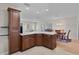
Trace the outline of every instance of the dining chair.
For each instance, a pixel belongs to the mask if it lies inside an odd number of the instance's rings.
[[[71,42],[71,41],[70,37],[69,39],[70,31],[69,29],[68,33],[67,33],[64,35],[62,40],[65,40],[67,42]]]

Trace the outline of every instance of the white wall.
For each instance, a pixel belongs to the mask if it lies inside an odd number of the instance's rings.
[[[8,24],[8,17],[7,13],[8,15],[6,8],[6,6],[2,4],[0,4],[0,35],[8,34],[8,29],[6,28],[1,28],[1,26],[7,26]],[[7,54],[8,52],[8,36],[0,36],[0,54]]]
[[[77,18],[77,24],[78,30],[77,28],[78,32],[78,34],[77,32],[78,36],[78,41],[79,39],[79,15]]]

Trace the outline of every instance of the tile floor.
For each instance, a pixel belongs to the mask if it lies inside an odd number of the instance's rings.
[[[58,47],[53,50],[51,50],[45,47],[39,46],[35,46],[37,47],[34,47],[23,52],[18,52],[11,55],[72,55],[72,53],[70,53]]]
[[[72,42],[66,43],[61,42],[57,41],[57,47],[53,50],[51,50],[45,47],[39,46],[34,47],[23,52],[17,52],[11,55],[79,55],[79,40],[73,40]]]

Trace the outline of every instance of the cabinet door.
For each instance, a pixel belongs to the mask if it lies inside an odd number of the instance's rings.
[[[47,47],[50,48],[52,48],[52,35],[48,35],[48,43]]]
[[[23,36],[22,39],[22,45],[21,49],[22,51],[27,49],[30,48],[30,40],[27,36]]]
[[[49,47],[50,45],[50,35],[46,35],[46,46]]]
[[[10,54],[15,52],[19,50],[20,48],[20,44],[19,35],[17,35],[17,31],[15,34],[11,32],[12,33],[10,37],[9,44],[9,52]]]
[[[35,39],[33,38],[28,39],[30,40],[30,47],[36,46],[35,45]]]
[[[43,46],[47,46],[48,42],[47,35],[44,34],[43,37]]]
[[[40,46],[41,44],[42,46],[42,37],[43,39],[42,34],[37,34],[36,37],[36,45]]]
[[[52,40],[51,38],[52,44],[52,49],[54,49],[57,45],[56,41],[57,39],[57,35],[55,34],[56,35],[52,35]]]
[[[19,35],[20,23],[20,13],[19,12],[21,11],[10,8],[8,8],[8,14],[9,18],[8,22],[9,20],[8,24],[9,28],[8,27],[9,37],[9,54],[11,54],[15,52],[20,50],[20,41],[19,37],[20,39]]]
[[[47,41],[46,39],[47,42],[46,47],[51,48],[49,49],[54,49],[56,46],[56,42],[57,36],[55,35],[47,35]]]
[[[51,38],[52,40],[51,35],[48,35],[44,34],[43,42],[43,46],[45,46],[49,48],[53,47],[52,46],[52,45],[51,42],[52,44]]]
[[[31,47],[35,46],[35,35],[33,34],[34,35],[29,35],[30,44],[30,48]]]

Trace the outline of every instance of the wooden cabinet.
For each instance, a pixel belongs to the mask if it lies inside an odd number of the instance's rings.
[[[19,34],[20,26],[20,11],[12,8],[8,8],[8,15],[9,19],[8,22],[9,20],[8,25],[9,29],[8,27],[9,40],[9,54],[13,53],[17,51],[19,51],[20,47],[20,39],[18,38],[20,38]]]
[[[42,43],[43,35],[41,34],[36,34],[36,45],[40,46],[41,44],[42,46],[43,41]]]
[[[21,36],[21,51],[23,51],[34,46],[35,46],[35,40],[34,35],[23,35],[25,36]]]
[[[51,48],[53,49],[56,48],[57,44],[56,42],[57,38],[57,34],[53,34],[55,35],[52,35],[52,40],[51,38],[52,42],[51,46],[52,44]]]
[[[30,44],[30,48],[31,47],[35,46],[35,35],[33,34],[34,35],[29,35]]]
[[[43,46],[50,48],[50,49],[54,49],[56,46],[56,35],[50,35],[44,34],[43,37]]]
[[[30,35],[27,35],[21,36],[21,51],[23,51],[36,45],[39,46],[44,46],[48,48],[53,49],[56,47],[56,39],[57,39],[56,35],[52,35],[44,34],[34,34]]]
[[[29,48],[30,48],[30,42],[29,44],[30,41],[28,36],[24,35],[25,36],[21,36],[21,51],[25,50]]]
[[[50,38],[49,35],[44,34],[43,37],[43,46],[49,47]]]

